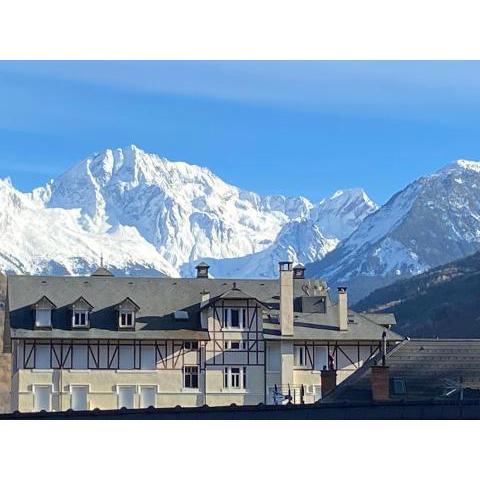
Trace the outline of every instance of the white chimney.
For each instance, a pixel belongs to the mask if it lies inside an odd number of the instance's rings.
[[[344,331],[348,330],[348,306],[347,287],[338,287],[338,313],[337,311],[338,317],[338,326],[339,330]]]
[[[280,318],[281,336],[293,336],[293,275],[292,262],[279,262],[280,278]]]
[[[201,293],[201,308],[203,308],[209,302],[210,298],[210,292],[203,290]]]
[[[201,312],[201,325],[203,329],[208,329],[208,308],[203,308],[209,303],[210,299],[210,292],[203,290],[201,293],[201,300],[200,304]]]

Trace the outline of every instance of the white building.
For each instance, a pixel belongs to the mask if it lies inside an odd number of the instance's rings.
[[[395,322],[392,315],[359,314],[348,310],[346,289],[339,287],[338,302],[334,304],[324,281],[304,279],[304,267],[285,262],[280,264],[279,280],[228,280],[208,278],[208,265],[198,265],[196,278],[156,278],[116,277],[102,267],[89,277],[12,276],[8,278],[7,311],[12,343],[12,409],[20,411],[82,409],[103,409],[156,407],[275,403],[288,401],[309,403],[321,398],[322,390],[340,382],[378,351],[384,330],[391,345],[402,338],[389,329]]]

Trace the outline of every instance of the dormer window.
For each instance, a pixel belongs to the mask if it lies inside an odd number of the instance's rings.
[[[31,306],[34,312],[34,316],[35,328],[52,328],[52,310],[56,308],[56,307],[45,295],[38,301]]]
[[[224,328],[231,329],[244,329],[246,326],[246,318],[247,316],[245,308],[225,308],[224,311]]]
[[[130,329],[135,329],[136,314],[139,310],[139,306],[132,300],[128,297],[121,302],[115,305],[115,310],[118,311],[118,328],[127,330]]]
[[[120,312],[119,317],[119,326],[122,328],[130,328],[134,327],[134,312],[132,311],[127,311],[125,312]]]
[[[84,297],[79,297],[76,301],[71,304],[70,307],[72,311],[72,328],[85,329],[90,327],[90,313],[93,309],[93,307]]]
[[[89,312],[87,311],[74,311],[73,313],[73,317],[72,322],[73,320],[72,326],[75,327],[87,327],[89,322],[89,320],[88,316]]]

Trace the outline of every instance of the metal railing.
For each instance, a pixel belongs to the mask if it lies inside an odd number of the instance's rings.
[[[302,384],[287,384],[283,385],[279,384],[269,388],[269,394],[271,402],[276,405],[293,404],[301,404],[305,403],[305,398],[307,394],[306,386]]]

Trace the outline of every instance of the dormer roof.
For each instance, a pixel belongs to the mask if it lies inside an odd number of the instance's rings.
[[[236,286],[236,282],[233,282],[233,286],[219,295],[213,298],[201,308],[202,310],[212,305],[221,300],[231,299],[232,300],[252,300],[262,305],[265,309],[270,309],[270,306],[264,302],[251,295],[246,293]]]
[[[68,306],[72,309],[85,310],[93,310],[94,306],[89,302],[82,296],[80,296],[80,297]]]
[[[125,299],[115,305],[114,308],[116,310],[132,310],[136,312],[140,310],[140,308],[130,297],[126,297]]]
[[[56,306],[47,296],[43,295],[40,299],[31,305],[32,310],[33,309],[54,309],[58,308]]]
[[[91,275],[91,276],[100,277],[113,277],[114,275],[109,270],[104,267],[98,267]]]

